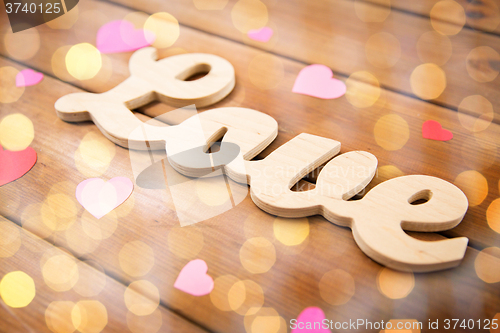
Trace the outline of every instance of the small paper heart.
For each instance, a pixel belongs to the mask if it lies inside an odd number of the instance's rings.
[[[450,131],[442,128],[441,124],[439,122],[432,120],[428,120],[423,123],[422,128],[422,136],[427,139],[435,140],[440,141],[447,141],[452,139],[454,134]]]
[[[125,20],[115,20],[117,21],[112,21],[102,26],[97,32],[96,45],[99,51],[104,54],[134,51],[152,44],[155,39],[155,35],[153,32],[141,29],[135,29],[133,24]]]
[[[318,64],[313,64],[302,69],[299,73],[293,87],[292,92],[324,99],[334,99],[343,96],[346,92],[346,87],[345,83],[332,77],[333,73],[329,67]]]
[[[331,333],[331,330],[323,325],[323,320],[325,319],[325,315],[322,309],[318,307],[308,307],[303,310],[299,315],[296,320],[296,322],[291,325],[292,328],[291,333]]]
[[[16,76],[16,87],[21,87],[32,86],[37,84],[42,81],[44,75],[31,69],[27,69],[20,71]]]
[[[35,164],[37,160],[37,154],[33,148],[29,147],[21,151],[13,151],[3,150],[2,146],[0,146],[0,186],[4,185],[20,178],[30,170]]]
[[[209,294],[213,290],[214,284],[212,277],[206,274],[208,270],[208,267],[204,260],[199,259],[195,259],[186,264],[180,272],[174,284],[175,288],[194,296],[201,296]]]
[[[274,32],[272,28],[268,27],[262,27],[264,28],[258,29],[250,30],[247,34],[249,38],[257,41],[264,42],[268,42],[271,38]]]

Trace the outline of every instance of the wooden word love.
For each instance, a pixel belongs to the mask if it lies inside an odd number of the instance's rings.
[[[235,181],[249,184],[252,199],[257,206],[271,214],[291,218],[321,215],[334,224],[351,228],[356,242],[363,252],[374,260],[388,267],[402,271],[429,272],[457,266],[465,255],[468,239],[464,237],[431,242],[418,240],[406,234],[403,230],[432,232],[450,229],[459,224],[469,207],[464,193],[451,183],[431,176],[413,175],[395,178],[377,185],[360,200],[347,201],[353,196],[363,190],[376,173],[377,159],[371,153],[360,151],[349,152],[335,157],[340,152],[340,143],[331,139],[303,133],[283,145],[262,160],[252,161],[254,157],[266,148],[277,136],[278,124],[272,117],[255,110],[237,107],[212,109],[196,115],[175,126],[157,127],[144,124],[134,117],[128,108],[141,106],[156,98],[174,104],[187,100],[207,105],[226,96],[234,84],[234,72],[231,65],[221,58],[208,55],[181,55],[151,63],[152,49],[144,49],[134,53],[130,64],[132,77],[110,91],[99,95],[82,93],[63,96],[56,104],[58,115],[65,120],[80,121],[92,119],[105,135],[116,143],[129,148],[146,149],[147,145],[165,149],[171,166],[181,174],[194,177],[206,175],[218,168]],[[210,154],[212,164],[194,163],[192,159],[175,158],[192,149],[204,157],[209,146],[221,137],[222,141],[220,151]],[[309,173],[325,163],[313,190],[298,192],[291,191],[292,186]],[[185,85],[178,73],[195,73],[202,66],[210,66],[210,73],[205,77]],[[132,69],[149,68],[148,75]],[[427,200],[424,204],[412,205],[419,199]],[[174,68],[160,69],[160,65]],[[138,64],[139,59],[146,64]]]

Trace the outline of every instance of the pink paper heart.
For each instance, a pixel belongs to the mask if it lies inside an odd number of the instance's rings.
[[[42,81],[44,75],[31,69],[27,69],[20,71],[16,76],[16,87],[21,87],[32,86],[37,84]]]
[[[37,156],[36,152],[33,148],[29,147],[21,151],[12,151],[4,150],[0,144],[0,186],[4,185],[20,178],[29,171],[35,164],[37,160]]]
[[[125,20],[118,20],[107,23],[98,30],[97,35],[96,44],[99,51],[104,54],[134,51],[141,48],[151,45],[155,39],[155,35],[153,32],[141,29],[135,29],[132,23]]]
[[[324,99],[332,99],[340,97],[344,95],[346,91],[345,83],[332,77],[333,73],[329,67],[318,64],[314,64],[301,69],[293,87],[292,92]]]
[[[76,192],[76,198],[85,209],[91,214],[98,219],[104,216],[124,202],[130,195],[133,189],[133,183],[127,177],[116,177],[106,182],[98,178],[91,178],[81,182],[77,187]]]
[[[317,307],[308,307],[301,312],[297,318],[297,322],[291,327],[295,327],[291,331],[291,333],[324,333],[326,332],[331,333],[331,330],[323,325],[323,320],[325,319],[325,315],[322,309]],[[316,324],[316,328],[314,323],[322,323],[320,324]]]
[[[450,131],[442,128],[441,124],[439,122],[432,120],[428,120],[423,123],[422,128],[422,136],[427,139],[435,140],[440,141],[447,141],[452,139],[454,134]]]
[[[201,296],[209,294],[213,290],[214,284],[213,278],[206,274],[208,267],[204,260],[199,259],[195,259],[186,264],[180,272],[174,284],[175,288],[194,296]]]
[[[268,42],[271,38],[273,34],[273,29],[269,27],[264,27],[260,29],[258,29],[250,30],[247,34],[249,38],[257,41],[264,42]]]

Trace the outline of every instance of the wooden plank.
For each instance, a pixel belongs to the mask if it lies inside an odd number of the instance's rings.
[[[314,2],[297,0],[283,2],[263,1],[267,6],[269,25],[274,29],[276,37],[268,43],[253,41],[235,27],[231,14],[237,0],[229,0],[222,10],[198,10],[194,1],[184,0],[171,3],[155,0],[146,3],[127,0],[116,0],[115,2],[131,8],[149,13],[168,12],[185,25],[266,50],[309,64],[316,63],[327,65],[336,73],[348,76],[357,71],[366,70],[374,74],[382,85],[396,91],[414,95],[410,81],[413,71],[420,65],[427,62],[434,62],[434,51],[448,52],[441,39],[429,39],[423,48],[424,60],[418,58],[417,43],[422,34],[434,30],[429,19],[393,10],[383,23],[364,23],[356,14],[353,1],[338,0],[333,2],[323,1]],[[492,103],[495,112],[495,120],[499,122],[500,101],[497,97],[499,77],[489,82],[477,82],[469,75],[465,65],[467,61],[474,75],[481,75],[485,72],[498,73],[498,56],[481,55],[479,59],[467,59],[470,52],[480,46],[490,47],[498,54],[500,50],[498,37],[465,29],[456,35],[449,38],[453,50],[448,61],[442,67],[446,76],[446,88],[434,102],[457,109],[465,97],[478,94],[483,95]],[[360,2],[359,4],[368,15],[377,15],[381,6]],[[247,1],[249,7],[241,12],[262,13],[251,5],[252,1]],[[394,38],[378,34],[367,49],[369,38],[380,32],[390,33]],[[425,80],[435,83],[438,70],[433,70],[434,75]],[[430,87],[419,79],[416,79],[418,88]],[[431,88],[434,93],[438,93],[442,87]],[[392,67],[382,68],[396,62]],[[370,61],[365,54],[371,54]],[[397,54],[399,44],[400,58]]]
[[[320,306],[328,317],[338,321],[365,319],[372,322],[391,319],[414,318],[418,320],[454,318],[491,319],[498,311],[498,288],[479,279],[474,268],[477,251],[469,247],[463,263],[456,269],[431,274],[399,275],[386,270],[366,257],[354,244],[350,230],[333,226],[320,217],[308,218],[309,234],[304,242],[296,246],[287,246],[288,241],[273,230],[283,222],[286,230],[295,222],[278,220],[258,209],[248,197],[235,208],[221,215],[190,227],[179,228],[172,200],[166,191],[135,187],[133,197],[114,213],[101,219],[95,228],[92,220],[74,198],[75,187],[103,164],[107,167],[95,175],[107,180],[117,176],[133,177],[128,150],[109,144],[92,123],[72,124],[61,121],[52,110],[55,100],[63,95],[81,90],[46,76],[43,82],[27,90],[17,103],[2,105],[2,113],[21,112],[34,121],[36,134],[32,146],[39,154],[38,164],[24,177],[0,188],[0,198],[9,202],[0,206],[0,213],[50,238],[58,245],[79,253],[81,258],[96,261],[112,276],[119,277],[125,284],[137,279],[147,279],[157,286],[163,303],[211,330],[225,332],[245,331],[256,332],[262,322],[278,320],[277,331],[285,331],[288,322],[308,306]],[[364,115],[354,111],[346,100],[320,101],[305,96],[289,94],[294,80],[302,65],[280,58],[285,75],[272,95],[255,87],[244,74],[249,61],[262,53],[218,38],[196,33],[188,34],[185,29],[182,45],[193,52],[203,48],[205,52],[224,55],[236,67],[238,90],[216,106],[242,104],[241,93],[245,91],[244,106],[260,109],[278,119],[281,131],[277,140],[264,155],[300,132],[309,132],[346,142],[347,150],[360,149],[370,150],[384,164],[395,164],[406,171],[430,173],[450,180],[460,168],[457,164],[431,157],[446,154],[449,158],[453,152],[442,152],[438,142],[421,140],[419,126],[431,114],[456,133],[457,143],[464,137],[453,113],[445,109],[385,91],[386,102],[410,124],[410,142],[396,154],[378,148],[370,134],[378,118],[387,111],[374,109]],[[207,262],[209,275],[216,279],[216,287],[211,296],[194,297],[176,290],[173,285],[180,271],[188,261],[199,257]],[[93,142],[89,147],[113,157],[94,165],[90,156],[82,155],[82,140],[86,145],[90,134]],[[42,221],[55,221],[48,208],[53,209],[62,230],[50,232]],[[49,68],[42,60],[49,43],[33,61],[35,69]],[[119,73],[125,72],[126,61],[116,60],[114,65]],[[265,306],[259,313],[243,317],[251,307]],[[469,215],[469,226],[476,231],[478,218]],[[2,59],[1,66],[23,67]],[[493,235],[481,235],[491,246]],[[402,295],[390,285],[402,285]],[[67,216],[61,207],[74,207]],[[141,247],[131,245],[131,241],[141,241]],[[26,217],[33,217],[37,223],[33,224]],[[110,237],[96,240],[97,235]],[[458,153],[459,147],[449,148]]]
[[[77,329],[82,332],[138,332],[137,326],[142,326],[141,332],[173,331],[192,332],[207,332],[161,306],[158,307],[153,300],[143,302],[152,308],[151,314],[141,317],[128,310],[124,298],[127,287],[107,275],[95,261],[81,261],[71,255],[67,250],[59,248],[35,235],[28,230],[0,216],[1,239],[0,254],[0,276],[4,283],[10,278],[7,274],[14,272],[22,272],[34,281],[35,290],[31,291],[27,288],[9,297],[10,288],[0,288],[3,300],[0,300],[0,329],[4,332],[71,332]],[[75,308],[82,309],[87,313],[86,323],[77,319]],[[15,302],[21,302],[22,307],[11,307]],[[10,282],[20,282],[18,278]],[[133,291],[133,295],[143,295]],[[29,297],[34,297],[31,302]]]

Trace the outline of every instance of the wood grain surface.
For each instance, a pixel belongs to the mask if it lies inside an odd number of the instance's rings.
[[[20,269],[34,278],[37,289],[34,301],[27,308],[13,309],[1,303],[0,330],[49,332],[45,316],[53,301],[98,300],[107,309],[108,323],[103,332],[122,332],[135,329],[126,322],[129,310],[124,303],[124,293],[130,282],[147,280],[157,287],[160,303],[156,311],[161,314],[163,323],[157,330],[144,328],[147,332],[290,332],[290,321],[308,306],[321,307],[327,318],[338,322],[361,319],[372,321],[414,319],[427,324],[429,319],[491,319],[500,313],[498,279],[500,241],[492,219],[486,220],[487,210],[499,196],[498,146],[500,136],[498,79],[482,84],[471,79],[464,64],[471,49],[482,45],[498,50],[498,36],[465,28],[452,37],[453,53],[444,67],[448,82],[443,94],[429,103],[414,97],[408,80],[413,69],[422,63],[415,49],[419,36],[433,29],[425,13],[413,5],[402,11],[393,10],[383,23],[364,23],[357,18],[352,1],[316,2],[265,2],[276,37],[266,44],[252,41],[234,27],[230,16],[236,1],[228,1],[221,11],[197,10],[202,1],[138,2],[83,1],[78,5],[79,19],[71,29],[54,30],[47,26],[36,27],[41,46],[30,59],[17,58],[7,42],[0,43],[0,68],[11,66],[19,70],[29,67],[46,74],[42,83],[26,88],[17,102],[0,104],[0,116],[21,112],[34,123],[35,137],[31,145],[39,155],[36,166],[21,179],[0,187],[0,214],[10,230],[20,231],[21,247],[12,257],[0,258],[1,276]],[[77,201],[74,194],[78,183],[93,176],[107,180],[118,176],[134,178],[129,151],[108,141],[93,123],[66,123],[57,117],[53,104],[64,94],[79,92],[105,92],[129,77],[128,64],[131,53],[102,55],[103,66],[92,80],[75,80],[66,69],[64,58],[70,46],[85,42],[94,45],[97,31],[104,23],[123,18],[137,10],[170,13],[180,21],[180,35],[172,47],[159,49],[160,58],[187,52],[211,53],[227,59],[235,68],[236,84],[233,93],[211,107],[239,106],[260,110],[278,120],[279,137],[256,158],[261,159],[302,132],[341,141],[341,153],[362,149],[377,157],[379,169],[368,190],[380,182],[401,175],[421,174],[435,176],[456,184],[468,197],[471,204],[461,225],[443,233],[409,233],[414,237],[431,241],[462,236],[470,239],[464,260],[458,268],[427,274],[398,273],[384,268],[364,255],[356,245],[349,229],[336,226],[319,216],[298,220],[277,218],[258,209],[248,196],[236,207],[207,221],[180,228],[170,190],[142,188],[136,184],[132,196],[121,207],[97,221]],[[42,253],[54,254],[63,250],[77,262],[89,261],[103,268],[94,274],[106,273],[106,287],[97,296],[86,298],[71,290],[58,293],[45,282],[41,265]],[[310,63],[321,63],[333,68],[335,78],[347,82],[347,96],[332,100],[321,100],[290,92],[300,70]],[[212,294],[196,298],[172,287],[180,271],[192,258],[206,260],[209,275],[216,281]],[[379,69],[366,60],[365,43],[372,33],[386,31],[398,37],[402,51],[399,61],[391,68]],[[480,93],[492,103],[496,117],[483,131],[473,132],[463,126],[476,122],[474,115],[456,111],[463,97]],[[437,120],[455,136],[449,142],[422,139],[422,124],[428,119]],[[146,121],[176,107],[153,103],[136,111],[137,118]],[[364,83],[366,76],[348,76],[363,69],[373,73],[383,88]],[[309,231],[298,244],[286,238],[296,234],[296,224]],[[2,96],[16,95],[19,91],[3,88],[12,81],[2,80]],[[2,36],[10,33],[4,12],[0,14]],[[296,186],[313,187],[317,171]],[[20,43],[32,41],[33,33],[19,34]],[[135,22],[143,22],[149,16],[143,13],[131,16]],[[202,193],[196,204],[207,205]],[[53,219],[58,223],[54,231],[48,226]],[[174,125],[183,120],[174,118],[166,121]],[[363,108],[357,107],[368,100],[373,104]],[[358,332],[380,331],[361,328]]]

